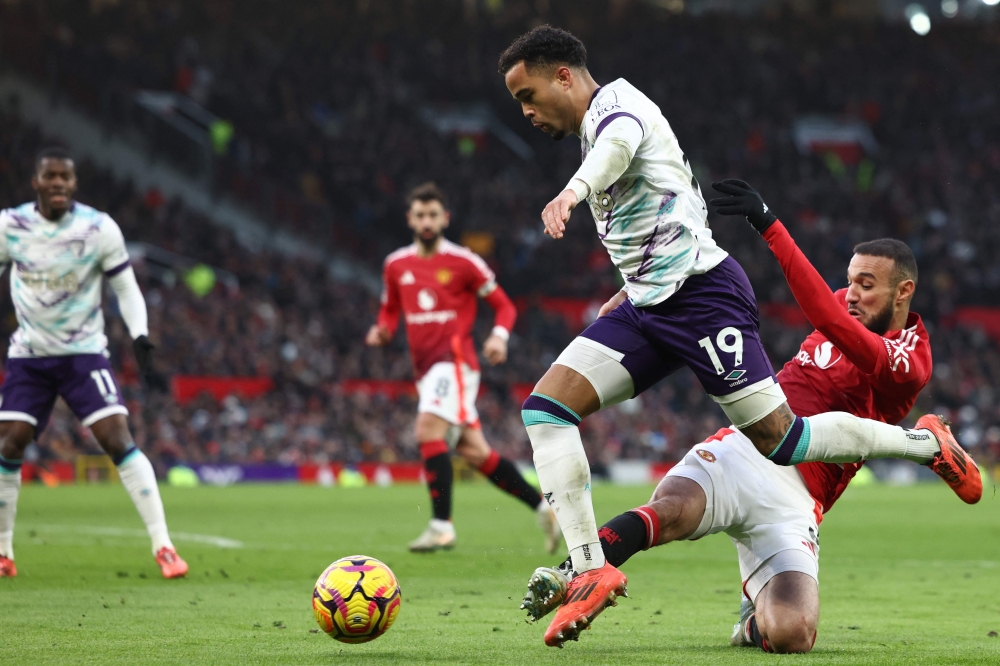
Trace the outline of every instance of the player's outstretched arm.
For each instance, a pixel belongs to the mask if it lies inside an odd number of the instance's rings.
[[[638,120],[627,113],[614,119],[606,125],[598,127],[595,145],[588,153],[581,166],[562,192],[546,206],[542,213],[542,219],[545,226],[545,233],[556,239],[562,238],[572,209],[594,192],[605,190],[618,180],[626,170],[634,157],[644,136],[644,131]]]
[[[743,215],[768,243],[783,271],[795,299],[812,326],[825,335],[857,367],[866,374],[874,374],[878,369],[879,362],[886,354],[882,337],[870,331],[848,313],[843,303],[839,302],[823,278],[800,250],[784,226],[753,188],[743,181],[729,179],[713,184],[713,188],[727,196],[714,199],[710,202],[721,215]]]

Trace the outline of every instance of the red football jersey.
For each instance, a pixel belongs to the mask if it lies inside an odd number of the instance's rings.
[[[931,351],[927,332],[919,315],[910,312],[906,328],[883,335],[886,357],[876,374],[865,374],[821,332],[815,331],[806,338],[795,358],[788,362],[777,375],[793,412],[801,418],[832,411],[843,411],[861,417],[894,424],[903,420],[913,407],[920,391],[930,378],[932,367]],[[862,465],[853,463],[841,464],[817,462],[808,462],[797,466],[812,496],[828,511]]]
[[[477,297],[489,298],[489,302],[497,308],[496,325],[510,332],[516,315],[513,306],[496,284],[494,273],[480,256],[465,248],[442,238],[435,254],[426,258],[418,257],[416,244],[408,246],[391,253],[384,262],[382,304],[377,323],[391,331],[396,331],[401,310],[405,318],[408,341],[416,378],[420,378],[433,364],[444,361],[463,363],[475,370],[480,368],[471,333],[477,313]],[[501,301],[498,308],[495,300]]]
[[[847,312],[846,289],[833,293],[801,252],[780,222],[776,222],[763,234],[782,267],[793,293],[803,312],[816,329],[802,344],[799,352],[777,375],[793,413],[801,418],[832,411],[848,412],[860,417],[895,424],[903,420],[913,407],[920,392],[930,379],[933,365],[929,336],[918,313],[909,313],[905,328],[881,336],[868,330]],[[809,462],[797,466],[812,496],[828,511],[863,463],[844,464]]]

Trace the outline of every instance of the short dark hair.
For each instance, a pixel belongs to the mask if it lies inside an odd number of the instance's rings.
[[[447,197],[441,189],[433,182],[427,182],[413,188],[408,195],[406,199],[407,209],[412,205],[414,201],[420,201],[425,203],[431,201],[439,201],[445,210],[448,210],[448,202]]]
[[[36,154],[35,161],[35,167],[36,171],[40,167],[43,160],[48,159],[66,160],[73,161],[73,158],[65,148],[57,146],[51,146],[42,149]]]
[[[504,75],[520,62],[524,62],[526,68],[555,65],[566,65],[571,67],[584,68],[587,62],[587,53],[584,44],[570,32],[547,25],[542,25],[518,37],[500,56],[498,63],[499,73]]]
[[[894,285],[908,279],[916,284],[918,277],[918,270],[915,257],[908,245],[901,241],[890,238],[884,238],[857,244],[854,248],[854,253],[860,255],[889,258],[894,261],[893,276]]]

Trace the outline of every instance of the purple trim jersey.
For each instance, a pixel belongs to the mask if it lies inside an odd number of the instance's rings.
[[[583,159],[587,156],[599,138],[614,123],[637,123],[641,129],[641,139],[634,157],[622,176],[606,190],[593,191],[587,198],[599,235],[613,262],[622,274],[630,301],[637,307],[647,307],[664,301],[677,291],[688,277],[705,273],[729,255],[715,244],[707,224],[707,208],[698,183],[670,125],[654,103],[624,79],[618,79],[595,92],[581,129]]]
[[[50,221],[39,214],[33,202],[0,212],[0,264],[11,266],[10,287],[19,327],[11,337],[8,357],[13,358],[30,358],[104,353],[107,343],[102,307],[102,279],[104,275],[113,276],[128,267],[129,259],[120,227],[106,214],[77,202],[59,221]]]

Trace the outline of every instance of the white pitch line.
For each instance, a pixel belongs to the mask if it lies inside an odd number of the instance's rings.
[[[937,568],[948,567],[950,568],[957,567],[997,568],[1000,563],[996,560],[905,560],[900,563],[904,566],[925,567],[933,567]]]
[[[99,536],[148,538],[148,534],[145,530],[125,528],[90,526],[36,525],[30,528],[38,531],[72,533]],[[170,532],[172,540],[192,542],[210,545],[225,549],[235,549],[244,547],[244,542],[219,536],[180,532]]]

